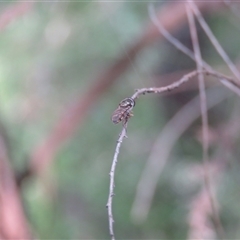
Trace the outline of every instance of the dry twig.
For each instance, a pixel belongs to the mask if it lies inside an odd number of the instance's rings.
[[[196,71],[191,72],[182,77],[181,79],[167,86],[158,88],[155,87],[151,88],[146,88],[138,89],[130,98],[134,100],[137,99],[140,95],[144,95],[148,93],[161,93],[171,91],[177,88],[190,80],[194,77],[200,74],[210,75],[218,79],[223,77],[229,81],[230,82],[236,82],[232,78],[225,76],[220,73],[216,72],[211,72],[204,70],[200,71],[196,70]],[[114,184],[114,178],[117,160],[118,160],[119,150],[124,137],[125,135],[126,137],[127,122],[129,119],[129,115],[127,115],[127,118],[122,120],[126,122],[124,122],[123,129],[117,142],[117,144],[114,156],[110,173],[110,185],[109,196],[107,204],[108,210],[109,226],[110,234],[113,240],[115,238],[113,230],[113,220],[112,207],[112,203]],[[236,85],[240,88],[240,84]]]
[[[145,88],[139,89],[133,94],[131,98],[134,99],[138,98],[140,94],[141,95],[144,95],[148,93],[161,93],[165,92],[172,91],[190,80],[194,77],[201,73],[207,75],[205,76],[210,76],[214,77],[222,83],[221,80],[223,78],[230,83],[234,85],[238,88],[240,89],[240,84],[237,82],[232,78],[224,75],[220,73],[211,71],[204,70],[200,71],[196,70],[185,75],[179,80],[167,86],[158,88],[154,87],[150,88]]]
[[[112,205],[112,201],[114,194],[114,189],[115,185],[114,181],[115,171],[119,153],[120,148],[124,138],[126,135],[127,124],[126,122],[123,126],[122,130],[117,141],[117,143],[111,168],[109,175],[110,175],[110,180],[109,195],[106,207],[107,207],[108,211],[109,226],[110,236],[111,234],[111,239],[114,240],[115,238],[113,227],[114,219],[113,220]]]

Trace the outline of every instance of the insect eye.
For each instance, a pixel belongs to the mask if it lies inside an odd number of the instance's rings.
[[[135,101],[131,98],[127,98],[123,100],[122,100],[119,105],[122,107],[130,107],[128,106],[133,107],[135,106]]]

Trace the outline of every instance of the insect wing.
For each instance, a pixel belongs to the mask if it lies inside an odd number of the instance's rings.
[[[120,106],[113,112],[112,117],[112,122],[115,124],[119,123],[121,120],[121,118],[123,110]]]

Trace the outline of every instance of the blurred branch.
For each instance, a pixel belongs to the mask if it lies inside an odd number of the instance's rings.
[[[239,8],[236,8],[236,7],[232,5],[232,1],[224,0],[223,1],[223,2],[230,10],[234,15],[236,17],[239,19],[240,18],[239,13]]]
[[[209,151],[208,153],[209,145],[209,134],[208,136],[209,130],[208,119],[207,106],[207,102],[205,89],[204,76],[203,74],[199,74],[198,77],[200,97],[201,114],[202,122],[202,138],[203,162],[204,174],[203,178],[207,194],[210,204],[212,215],[214,220],[215,232],[218,233],[219,238],[223,238],[222,227],[220,220],[215,204],[214,199],[212,188],[212,179],[208,168],[209,160]],[[192,1],[188,0],[188,3],[186,3],[186,7],[189,24],[190,31],[196,62],[198,72],[202,70],[203,66],[202,59],[195,22],[195,21],[191,7]]]
[[[147,216],[153,199],[157,184],[159,178],[164,168],[168,158],[175,143],[178,141],[180,137],[199,116],[200,116],[201,112],[199,108],[199,97],[196,97],[188,103],[178,111],[170,121],[166,125],[160,133],[155,142],[153,146],[149,157],[138,184],[136,193],[131,212],[132,219],[136,222],[140,223],[144,221]],[[219,92],[219,89],[209,89],[207,92],[209,99],[207,107],[209,109],[215,106],[224,100],[230,95],[225,92]]]
[[[179,40],[173,37],[170,33],[164,26],[159,19],[158,19],[153,6],[152,4],[149,4],[149,14],[152,21],[156,26],[160,34],[161,34],[174,46],[183,53],[188,56],[194,61],[196,61],[195,58],[194,53],[180,42]],[[230,83],[223,78],[221,80],[222,85],[223,84],[232,91],[233,91],[240,96],[240,93],[239,88],[236,88],[235,85]],[[209,71],[213,71],[213,69],[209,64],[202,60],[202,63],[205,69],[206,69]]]
[[[116,62],[107,69],[98,75],[98,77],[92,82],[96,83],[87,91],[85,95],[78,100],[72,107],[65,112],[50,134],[34,149],[31,155],[31,161],[30,172],[35,172],[40,173],[49,167],[56,153],[63,143],[73,134],[75,129],[80,126],[89,110],[107,90],[127,69],[130,66],[131,62],[142,49],[157,40],[161,38],[155,25],[150,22],[147,26],[142,35],[134,44],[127,49],[127,54],[123,54]],[[168,31],[173,32],[186,22],[184,3],[170,3],[160,10],[158,14],[158,17]],[[216,10],[216,6],[219,6],[219,4],[210,5],[206,2],[196,2],[200,9]],[[215,6],[214,8],[210,8],[209,6]]]
[[[7,145],[8,143],[4,140],[3,131],[0,135],[0,239],[32,239],[29,227],[24,213],[20,195],[17,188],[15,181],[15,177],[11,168],[8,155]],[[0,31],[7,27],[11,22],[20,17],[30,10],[33,3],[27,2],[19,2],[9,7],[3,11],[0,15]],[[1,127],[4,131],[2,124],[1,122]]]
[[[4,10],[4,12],[0,14],[0,31],[4,29],[6,26],[19,17],[23,15],[30,10],[34,2],[20,1],[19,2],[11,6]]]
[[[0,137],[0,234],[3,238],[1,239],[31,239],[29,227],[26,219],[24,214],[23,207],[21,203],[20,195],[16,186],[15,183],[14,175],[11,168],[7,154],[6,146],[1,135]]]
[[[208,190],[204,187],[202,187],[202,189],[193,199],[190,205],[190,212],[188,217],[189,227],[188,239],[190,240],[195,239],[216,239],[216,232],[211,225],[210,221],[209,216],[213,215],[211,203],[209,196]]]
[[[229,68],[238,80],[239,82],[240,80],[240,73],[239,71],[231,60],[226,53],[220,44],[217,39],[214,35],[206,22],[203,17],[201,13],[198,8],[194,2],[190,2],[192,3],[190,5],[197,19],[203,30],[204,30],[208,37],[211,42],[219,54],[225,62]]]
[[[230,160],[232,155],[234,152],[234,148],[237,147],[237,141],[238,135],[240,129],[239,120],[239,107],[236,107],[234,110],[229,122],[214,129],[210,131],[213,136],[211,145],[217,146],[217,150],[214,157],[208,167],[211,171],[211,175],[214,176],[213,183],[215,188],[220,185],[219,177],[224,173],[227,167],[231,164]],[[210,217],[213,213],[212,212],[211,204],[207,196],[207,192],[205,188],[201,188],[203,189],[196,195],[191,202],[189,215],[188,218],[189,226],[188,239],[216,239],[215,233],[211,225]],[[198,176],[200,171],[204,174],[204,169],[198,169],[197,173],[195,169],[193,169],[192,173],[200,179],[201,176]],[[216,210],[219,211],[218,206],[217,206]],[[203,139],[199,140],[203,142]]]
[[[189,240],[196,239],[216,239],[215,235],[216,235],[214,230],[210,223],[209,224],[209,220],[208,216],[212,214],[212,210],[210,206],[208,195],[206,189],[202,189],[202,190],[192,201],[191,205],[191,209],[188,219],[189,217],[189,227],[190,229],[188,234],[188,238]]]

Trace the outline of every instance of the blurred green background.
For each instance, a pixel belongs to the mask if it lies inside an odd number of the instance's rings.
[[[1,32],[0,43],[1,52],[0,57],[0,117],[2,124],[2,130],[8,137],[11,161],[15,172],[22,172],[26,167],[33,149],[49,134],[68,107],[86,92],[92,86],[97,75],[127,51],[128,46],[138,39],[149,20],[148,9],[148,2],[132,2],[128,1],[112,2],[91,1],[85,2],[56,2],[34,3],[31,10],[11,23]],[[107,212],[106,205],[109,187],[109,173],[118,135],[121,130],[121,124],[115,126],[111,121],[111,114],[122,99],[132,95],[135,89],[157,85],[153,77],[186,69],[195,69],[194,64],[182,55],[167,42],[161,41],[144,48],[130,67],[99,100],[89,112],[81,125],[57,153],[50,171],[52,182],[49,190],[45,189],[38,178],[32,177],[24,180],[22,187],[22,196],[25,211],[34,235],[41,239],[109,239]],[[166,167],[160,177],[148,217],[143,223],[137,224],[131,216],[131,210],[135,195],[137,185],[153,145],[162,129],[169,120],[180,108],[197,94],[196,86],[194,90],[162,97],[154,95],[143,96],[138,100],[128,127],[128,137],[122,145],[116,172],[116,195],[113,200],[116,239],[186,239],[189,231],[188,216],[191,200],[199,191],[200,185],[191,180],[191,166],[202,162],[202,149],[196,133],[200,126],[200,119],[192,125],[176,144],[171,154]],[[233,147],[227,156],[231,164],[222,173],[217,192],[221,219],[228,239],[240,238],[239,226],[240,222],[239,194],[240,170],[237,144],[239,140],[238,136],[234,140]],[[206,19],[224,48],[234,61],[239,60],[239,47],[240,35],[236,25],[240,22],[227,7],[220,11],[207,15]],[[210,111],[210,126],[214,129],[220,129],[223,124],[227,125],[234,114],[239,116],[239,100],[231,94],[225,101]],[[199,29],[201,46],[204,58],[215,67],[227,73],[227,68],[218,56],[203,33]],[[174,34],[190,48],[191,44],[187,25]],[[220,148],[218,140],[211,147],[210,157],[214,155]],[[1,12],[15,3],[0,3]],[[213,86],[221,92],[225,92],[222,87]]]

